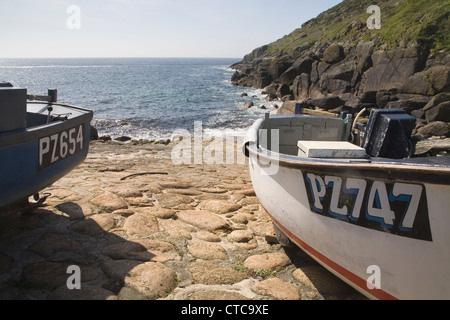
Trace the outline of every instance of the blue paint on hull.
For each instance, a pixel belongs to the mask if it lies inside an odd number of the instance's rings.
[[[83,150],[67,157],[63,160],[57,162],[46,168],[39,170],[39,139],[43,136],[49,135],[49,130],[47,126],[43,128],[44,133],[37,130],[33,136],[33,138],[28,141],[0,148],[0,210],[6,209],[22,201],[46,188],[61,178],[82,163],[88,154],[89,147],[90,127],[89,122],[85,122],[86,119],[73,119],[52,127],[50,134],[59,132],[68,126],[76,126],[84,123],[84,135]]]

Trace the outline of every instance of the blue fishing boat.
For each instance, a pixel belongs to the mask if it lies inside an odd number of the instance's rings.
[[[49,96],[36,96],[27,94],[27,89],[8,86],[4,84],[0,88],[0,211],[19,209],[41,204],[45,201],[45,197],[40,197],[39,192],[51,185],[82,163],[88,154],[90,135],[90,122],[93,116],[93,111],[66,104],[56,102],[56,90],[49,90]],[[34,201],[28,201],[33,195]]]

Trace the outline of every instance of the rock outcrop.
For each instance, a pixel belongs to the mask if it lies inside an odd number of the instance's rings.
[[[397,19],[395,26],[386,13],[384,18],[385,25],[379,33],[370,32],[364,23],[354,21],[342,30],[342,20],[349,19],[343,12],[354,11],[354,15],[365,13],[361,8],[362,4],[349,0],[345,0],[340,4],[309,21],[289,35],[273,43],[256,49],[245,57],[242,61],[231,66],[236,70],[231,80],[235,86],[248,86],[260,89],[272,100],[277,99],[286,104],[277,111],[283,114],[292,112],[292,101],[301,102],[307,107],[335,112],[345,111],[355,114],[365,108],[369,111],[373,108],[400,108],[417,118],[417,130],[425,125],[435,121],[450,122],[450,51],[441,40],[448,36],[441,33],[450,16],[439,11],[438,3],[427,7],[423,1],[415,2],[403,0],[402,5],[409,12],[420,11],[431,12],[420,19],[423,25],[409,31],[413,34],[404,34],[404,39],[395,39],[394,44],[388,37],[390,33],[399,33],[394,29],[402,28]],[[400,12],[387,1],[383,11],[399,18]],[[431,18],[434,14],[436,19]]]
[[[425,57],[422,51],[415,46],[384,51],[374,49],[377,41],[368,41],[354,45],[350,43],[330,44],[318,43],[314,47],[305,49],[295,61],[291,56],[275,57],[261,56],[265,48],[260,48],[248,56],[241,62],[232,67],[237,70],[232,80],[235,85],[259,88],[272,97],[285,101],[292,100],[302,102],[307,107],[332,111],[344,111],[356,113],[365,108],[399,108],[403,109],[418,119],[418,126],[435,121],[450,122],[450,54],[443,52]],[[282,106],[278,113],[286,113]],[[253,61],[248,57],[258,57]]]

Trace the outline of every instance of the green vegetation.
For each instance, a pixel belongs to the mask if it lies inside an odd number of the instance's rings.
[[[253,271],[255,275],[265,278],[270,277],[274,277],[276,273],[275,271],[268,269],[256,269]]]
[[[276,275],[276,271],[269,269],[259,269],[251,270],[244,266],[244,265],[240,263],[232,267],[235,270],[240,272],[247,273],[252,276],[255,276],[265,278],[273,277]]]
[[[361,41],[367,41],[379,38],[378,49],[390,49],[406,45],[412,41],[416,42],[419,46],[432,51],[437,51],[450,48],[450,23],[449,19],[450,9],[450,0],[345,0],[341,3],[303,24],[301,28],[297,29],[290,34],[270,44],[268,49],[271,54],[278,54],[287,53],[291,50],[306,44],[312,45],[318,42],[337,42],[350,41],[354,43]],[[381,30],[367,28],[367,19],[372,15],[366,11],[370,5],[378,5],[381,10]]]

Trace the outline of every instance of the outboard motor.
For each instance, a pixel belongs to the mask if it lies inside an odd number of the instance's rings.
[[[379,157],[395,159],[404,159],[409,157],[412,150],[412,145],[410,141],[411,135],[416,123],[416,119],[408,114],[402,109],[372,109],[361,146],[366,150],[367,154],[373,157]]]

